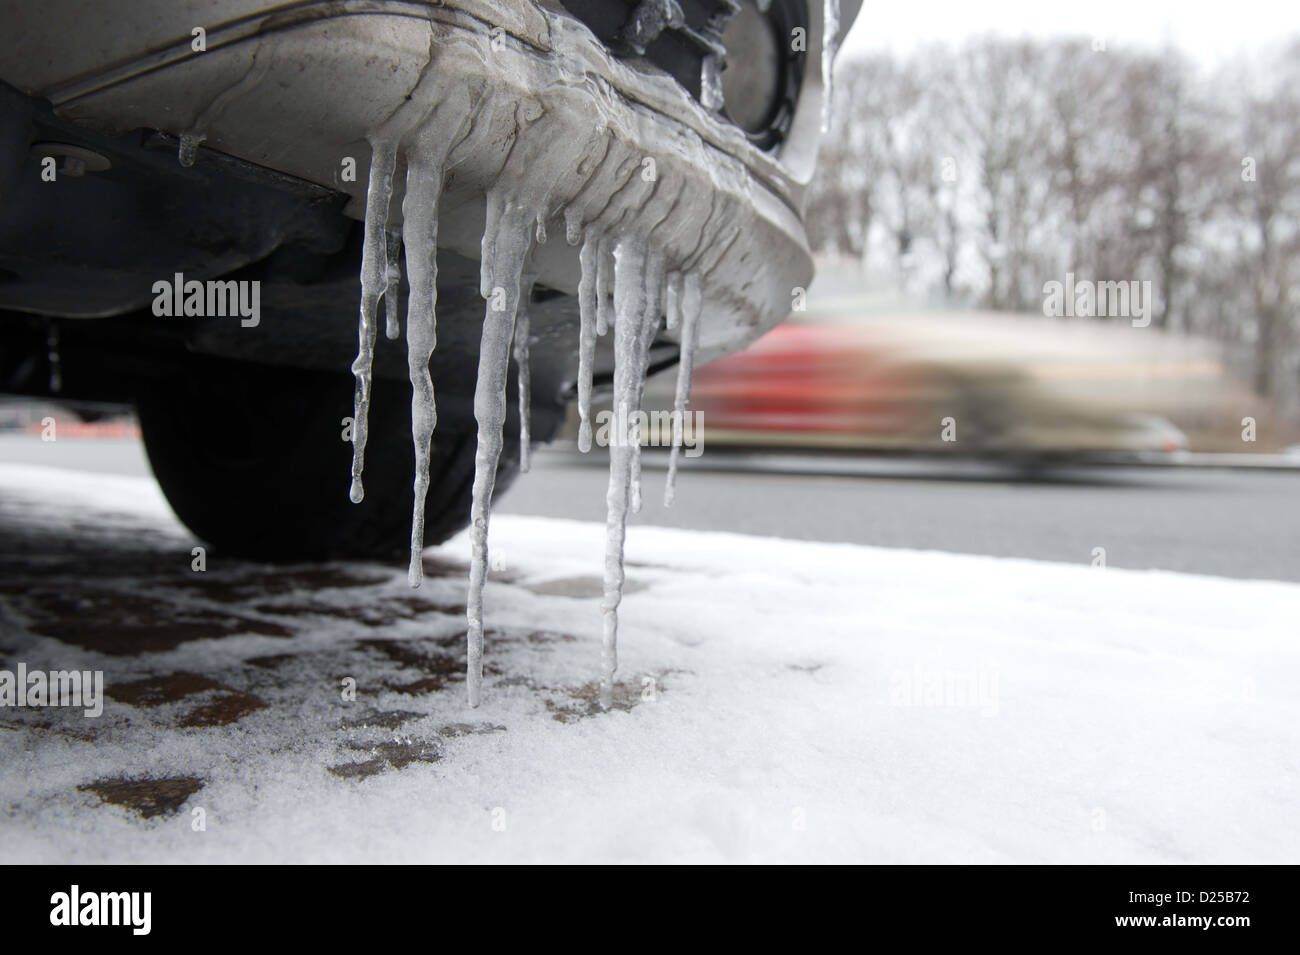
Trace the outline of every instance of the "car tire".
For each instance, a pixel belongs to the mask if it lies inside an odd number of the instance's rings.
[[[405,381],[374,379],[364,477],[365,499],[356,505],[348,498],[352,444],[343,439],[345,419],[353,414],[353,377],[225,361],[196,363],[193,373],[144,388],[136,403],[149,462],[166,497],[179,519],[217,553],[266,561],[345,559],[404,559],[408,556],[413,498],[414,459],[410,429],[410,389]],[[448,538],[469,523],[476,440],[473,421],[440,420],[432,438],[430,480],[425,507],[425,543],[430,546]],[[496,483],[498,493],[514,479],[518,464],[518,440],[508,429]]]

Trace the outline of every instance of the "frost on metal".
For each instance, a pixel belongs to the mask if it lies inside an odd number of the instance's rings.
[[[681,443],[681,419],[688,397],[705,288],[743,230],[736,207],[748,192],[734,163],[715,162],[709,177],[672,174],[703,142],[685,129],[655,157],[638,147],[641,118],[617,99],[601,78],[560,68],[521,97],[465,80],[476,71],[457,67],[455,56],[491,57],[485,42],[482,50],[457,43],[435,53],[408,102],[370,134],[372,152],[365,215],[358,358],[352,367],[357,381],[352,498],[360,501],[378,302],[384,299],[387,337],[398,337],[397,296],[403,269],[409,285],[405,327],[412,396],[411,417],[416,466],[409,574],[412,587],[420,584],[424,501],[429,481],[429,453],[437,413],[428,363],[436,342],[438,206],[450,170],[498,140],[508,147],[494,154],[504,157],[486,185],[486,212],[480,252],[480,292],[485,302],[474,402],[477,440],[469,533],[472,551],[467,602],[467,686],[470,706],[478,705],[482,690],[485,586],[492,498],[504,440],[509,369],[513,357],[519,383],[521,463],[526,469],[529,438],[529,297],[538,267],[533,258],[555,224],[575,251],[579,269],[578,395],[581,450],[591,450],[591,391],[596,339],[613,335],[613,391],[622,433],[610,436],[603,599],[600,700],[610,704],[617,665],[618,612],[624,585],[624,545],[628,511],[640,508],[640,435],[635,432],[652,344],[662,331],[680,342],[681,358],[675,407],[674,447]],[[405,165],[400,231],[393,225],[394,173]],[[574,114],[593,118],[587,135],[573,135]],[[675,450],[665,497],[670,502],[677,463]],[[738,200],[718,198],[720,180]],[[440,55],[453,61],[431,68]]]

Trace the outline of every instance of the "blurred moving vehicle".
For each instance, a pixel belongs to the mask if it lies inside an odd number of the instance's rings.
[[[801,213],[820,138],[825,79],[837,40],[851,26],[859,0],[323,0],[47,0],[0,6],[0,394],[137,405],[151,464],[175,512],[198,535],[232,553],[262,558],[378,557],[405,553],[414,501],[411,401],[407,355],[381,342],[374,355],[365,500],[349,502],[350,439],[339,440],[353,405],[364,218],[382,222],[377,238],[411,253],[402,210],[434,215],[437,252],[416,260],[425,276],[436,260],[437,346],[428,365],[438,396],[424,525],[428,544],[444,539],[467,524],[475,462],[475,386],[484,318],[483,237],[494,226],[489,193],[536,213],[535,242],[519,295],[531,323],[531,436],[548,439],[576,392],[581,261],[574,232],[641,237],[666,264],[699,272],[704,309],[698,327],[700,363],[743,347],[784,316],[792,287],[806,285],[813,270]],[[519,405],[514,371],[497,486],[503,490],[519,466]],[[191,317],[189,287],[206,283],[209,304],[239,286],[239,317]],[[650,348],[651,369],[676,363],[681,333],[660,325]],[[410,276],[384,266],[386,309],[411,299]],[[613,347],[601,338],[592,367],[598,387],[612,379]],[[368,202],[368,173],[381,142],[392,166]]]
[[[1103,455],[1165,454],[1187,449],[1213,449],[1234,439],[1239,450],[1241,408],[1250,406],[1244,392],[1231,383],[1213,348],[1205,342],[1122,325],[978,312],[948,312],[875,315],[857,299],[825,302],[775,328],[745,350],[698,371],[689,408],[701,414],[706,444],[933,452],[1043,459]],[[671,382],[658,377],[647,388],[649,408],[672,408]]]

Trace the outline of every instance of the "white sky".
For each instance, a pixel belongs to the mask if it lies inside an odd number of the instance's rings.
[[[1249,3],[1200,0],[1081,0],[1075,3],[1046,0],[906,0],[900,3],[866,0],[845,43],[845,52],[890,48],[903,53],[920,44],[936,41],[958,43],[972,35],[990,32],[1008,36],[1074,34],[1103,37],[1111,44],[1153,47],[1177,46],[1205,65],[1213,65],[1240,52],[1261,48],[1289,35],[1300,33],[1300,4],[1295,0]]]

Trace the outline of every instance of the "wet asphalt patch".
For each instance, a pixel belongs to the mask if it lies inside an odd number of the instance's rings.
[[[172,815],[193,795],[203,788],[203,781],[193,777],[181,777],[133,779],[121,778],[96,780],[78,787],[80,791],[96,794],[105,804],[118,806],[134,811],[143,819]]]

